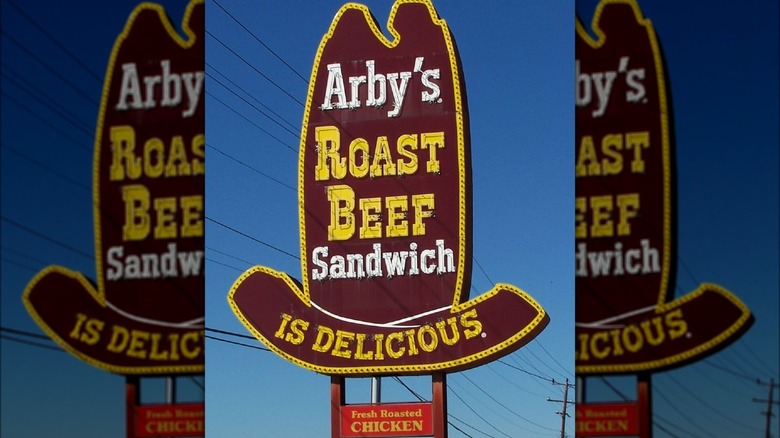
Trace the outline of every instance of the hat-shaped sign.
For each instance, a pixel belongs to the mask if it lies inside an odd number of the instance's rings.
[[[673,135],[670,124],[670,109],[662,55],[651,22],[645,19],[634,0],[603,0],[598,6],[592,26],[598,38],[594,40],[578,20],[576,44],[576,228],[576,372],[582,374],[635,373],[682,365],[728,345],[750,326],[753,318],[746,306],[730,292],[714,284],[702,284],[697,290],[675,300],[669,300],[675,264]]]
[[[135,8],[115,43],[106,73],[95,140],[93,180],[97,286],[82,274],[57,265],[46,268],[32,279],[22,297],[31,316],[60,346],[85,361],[108,371],[125,374],[162,374],[202,372],[204,367],[203,342],[204,299],[204,227],[203,223],[204,163],[204,1],[196,0],[188,4],[182,26],[186,35],[181,37],[161,6],[146,2]]]
[[[547,314],[530,296],[514,286],[499,283],[490,291],[467,302],[471,273],[471,194],[468,121],[464,86],[454,42],[446,24],[427,0],[399,0],[394,4],[387,24],[392,38],[385,37],[367,7],[352,3],[342,6],[320,44],[312,70],[300,144],[298,181],[302,282],[262,265],[249,269],[234,284],[227,299],[238,317],[259,340],[283,357],[306,368],[325,374],[375,375],[463,369],[506,355],[533,339],[549,323]]]

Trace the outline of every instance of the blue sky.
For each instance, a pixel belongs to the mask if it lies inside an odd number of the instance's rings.
[[[574,53],[574,3],[537,1],[491,5],[475,2],[436,2],[440,16],[448,22],[460,51],[469,102],[473,175],[473,298],[499,282],[511,283],[533,296],[550,314],[551,324],[533,343],[498,362],[448,377],[451,423],[450,436],[560,437],[560,404],[546,400],[563,398],[563,388],[550,383],[574,378],[573,347]],[[757,322],[737,343],[700,363],[654,376],[655,437],[758,436],[763,433],[765,406],[751,401],[768,395],[754,380],[778,379],[778,289],[778,52],[778,9],[774,2],[756,2],[749,7],[720,2],[644,2],[639,5],[653,22],[665,53],[671,86],[677,139],[679,263],[675,296],[682,296],[704,281],[722,285],[741,298],[753,312]],[[207,328],[249,335],[227,307],[226,295],[233,281],[247,268],[258,263],[301,277],[299,261],[280,252],[299,253],[295,192],[298,138],[306,87],[308,78],[316,48],[342,1],[219,2],[251,32],[251,36],[212,2],[207,2],[207,298]],[[89,2],[83,7],[52,1],[13,1],[80,61],[76,63],[6,1],[2,0],[1,222],[0,321],[3,327],[41,334],[21,304],[21,292],[35,273],[49,264],[60,264],[94,278],[91,176],[93,138],[103,75],[114,40],[137,2]],[[93,367],[70,355],[5,339],[0,342],[0,435],[9,437],[58,435],[88,437],[123,436],[124,379]],[[269,352],[210,339],[207,343],[207,432],[212,436],[322,436],[329,423],[329,378],[300,368]],[[383,379],[384,401],[414,401],[414,396],[396,380]],[[369,380],[351,379],[346,390],[349,403],[369,401]],[[598,378],[588,382],[589,395],[598,400],[622,399]],[[401,378],[403,383],[427,399],[431,396],[429,377]],[[392,1],[365,2],[384,28]],[[203,399],[199,386],[186,378],[180,382],[182,400]],[[161,380],[145,382],[146,402],[162,400]],[[185,1],[162,2],[175,24],[180,23]],[[632,378],[610,378],[609,384],[631,399]],[[577,2],[576,11],[587,26],[597,1]],[[210,331],[210,336],[261,348],[257,341]],[[259,113],[260,102],[279,114],[278,125]],[[53,345],[45,340],[16,335],[17,339]],[[223,88],[217,80],[243,96],[250,104]],[[565,425],[570,437],[575,423],[569,417]]]

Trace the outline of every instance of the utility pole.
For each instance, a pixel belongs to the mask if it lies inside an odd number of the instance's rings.
[[[564,395],[563,400],[555,400],[548,397],[546,401],[554,402],[558,402],[563,403],[563,410],[555,413],[561,415],[562,419],[561,426],[561,433],[560,437],[565,438],[565,422],[567,415],[567,405],[576,403],[568,400],[568,391],[569,387],[575,387],[575,385],[569,383],[568,377],[564,383],[557,383],[553,378],[552,383],[554,385],[559,385],[564,386]]]
[[[766,426],[765,437],[770,438],[771,436],[770,429],[771,431],[771,419],[774,415],[772,413],[772,405],[775,404],[780,405],[780,401],[773,401],[773,392],[776,388],[775,383],[773,378],[771,378],[769,384],[764,383],[757,379],[757,384],[763,386],[769,386],[769,396],[768,400],[759,399],[753,398],[754,402],[767,402],[767,408],[766,412],[761,413],[766,415]]]

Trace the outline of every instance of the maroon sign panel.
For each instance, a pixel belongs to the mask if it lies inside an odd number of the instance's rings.
[[[471,273],[471,192],[468,125],[465,91],[454,42],[445,21],[439,18],[430,1],[396,1],[387,24],[392,38],[386,38],[365,6],[350,3],[341,8],[315,54],[300,144],[298,183],[302,276],[300,283],[283,273],[261,266],[250,269],[235,282],[228,298],[238,318],[263,342],[280,355],[304,367],[327,374],[416,373],[473,366],[508,353],[529,341],[548,324],[546,312],[530,297],[514,286],[500,284],[484,295],[467,302]]]
[[[182,38],[159,4],[142,3],[132,13],[114,46],[106,74],[95,141],[93,181],[97,285],[90,282],[81,274],[56,265],[45,269],[30,282],[24,294],[25,306],[39,325],[66,350],[101,369],[124,374],[188,373],[203,371],[204,267],[204,75],[204,2],[190,2],[182,24],[185,34]]]
[[[750,312],[735,296],[719,286],[703,283],[696,291],[670,302],[669,293],[674,283],[673,268],[676,264],[674,245],[674,153],[669,115],[671,110],[661,53],[653,28],[633,0],[604,0],[599,5],[592,24],[596,39],[592,38],[581,23],[577,21],[576,56],[576,203],[575,207],[576,269],[576,369],[578,373],[625,373],[652,370],[681,365],[732,342],[753,321]]]

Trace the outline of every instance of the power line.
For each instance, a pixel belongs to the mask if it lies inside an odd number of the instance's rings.
[[[2,215],[0,215],[1,220],[10,224],[16,227],[56,245],[69,250],[90,260],[94,261],[95,259],[93,255],[78,249],[70,245],[64,243],[60,241],[49,236],[32,229],[16,221],[6,217]]]
[[[48,126],[70,141],[81,149],[91,154],[92,149],[84,145],[81,141],[76,139],[68,133],[53,124],[48,120],[45,119],[36,112],[14,97],[8,94],[4,91],[0,90],[0,94],[13,102],[22,109],[44,124]]]
[[[45,95],[41,95],[40,91],[35,86],[31,84],[25,79],[21,77],[17,78],[10,76],[7,72],[13,73],[15,75],[20,76],[12,69],[4,65],[2,76],[13,84],[36,101],[79,131],[89,137],[93,134],[90,128],[82,121],[75,118],[72,112],[68,111],[64,106]]]
[[[308,79],[303,76],[283,59],[279,55],[252,32],[242,23],[229,12],[216,0],[212,0],[211,2],[217,6],[236,23],[244,30],[249,34],[263,47],[267,50],[297,76],[306,83],[308,83]]]
[[[270,121],[293,136],[297,138],[299,134],[295,132],[289,128],[273,118],[264,110],[259,108],[245,98],[241,96],[237,93],[229,88],[224,84],[213,76],[207,72],[206,75],[214,82],[220,85],[236,97],[264,116]],[[265,108],[267,109],[266,105],[260,104]],[[274,112],[275,116],[277,114]],[[257,101],[256,99],[253,100]]]
[[[497,428],[490,422],[489,422],[482,416],[477,412],[467,403],[465,401],[454,389],[455,388],[450,388],[450,392],[458,398],[463,404],[465,406],[475,415],[479,418],[486,424],[501,434],[508,438],[512,438],[512,437],[501,431]]]
[[[47,345],[40,343],[23,339],[13,337],[13,336],[4,335],[0,334],[0,338],[17,343],[36,347],[60,352],[65,352],[61,348],[54,346]]]
[[[290,93],[269,77],[254,66],[242,56],[236,52],[230,47],[225,43],[214,35],[207,29],[206,34],[243,62],[258,74],[291,99],[302,107],[305,107],[304,103],[299,100]]]
[[[95,105],[99,105],[99,103],[91,96],[70,80],[64,77],[61,73],[57,71],[46,62],[39,58],[36,54],[32,53],[29,49],[20,43],[11,35],[4,31],[0,30],[0,34],[5,37],[9,41],[20,49],[42,66],[47,71],[67,85],[87,101]]]
[[[297,189],[279,180],[236,158],[228,154],[214,146],[206,142],[207,147],[217,152],[235,162],[257,173],[267,179],[288,189],[294,191]]]
[[[737,372],[723,366],[717,365],[719,364],[712,363],[710,359],[705,359],[699,362],[728,373],[734,376],[747,380],[751,382],[755,381],[755,378],[745,374]]]
[[[5,0],[9,4],[28,20],[31,23],[35,26],[38,31],[44,35],[54,44],[87,72],[91,76],[98,81],[102,83],[102,79],[99,75],[83,62],[72,52],[66,47],[59,42],[59,38],[53,36],[42,26],[34,19],[11,0]]]
[[[91,187],[64,174],[63,174],[47,165],[27,155],[21,151],[4,143],[0,143],[0,147],[13,153],[23,159],[66,181],[91,193]]]
[[[216,220],[207,216],[205,218],[210,221],[220,226],[260,244],[297,260],[300,260],[300,257],[294,254],[290,253],[275,246],[267,243],[261,240],[251,236],[223,223]]]
[[[673,410],[681,414],[682,418],[691,425],[707,436],[708,432],[690,418],[690,415],[685,414],[687,409],[680,409],[680,407],[676,405],[662,392],[656,389],[653,394],[658,396],[662,399],[667,402],[668,405],[672,407]],[[686,433],[686,436],[693,437],[695,436],[691,433]]]
[[[522,416],[514,410],[509,408],[487,392],[481,387],[474,382],[464,373],[460,373],[460,375],[470,382],[474,386],[481,392],[490,399],[497,404],[518,418],[531,424],[538,427],[549,430],[554,431],[554,430],[534,422]]]
[[[254,122],[245,116],[241,114],[236,110],[226,103],[212,94],[208,91],[206,91],[206,95],[218,102],[249,123],[254,126],[259,130],[267,135],[277,142],[291,151],[297,154],[297,150]]]
[[[530,372],[519,367],[512,365],[508,363],[502,359],[499,359],[495,361],[509,367],[517,370],[537,378],[538,379],[545,381],[550,381],[553,379],[536,374]]]

